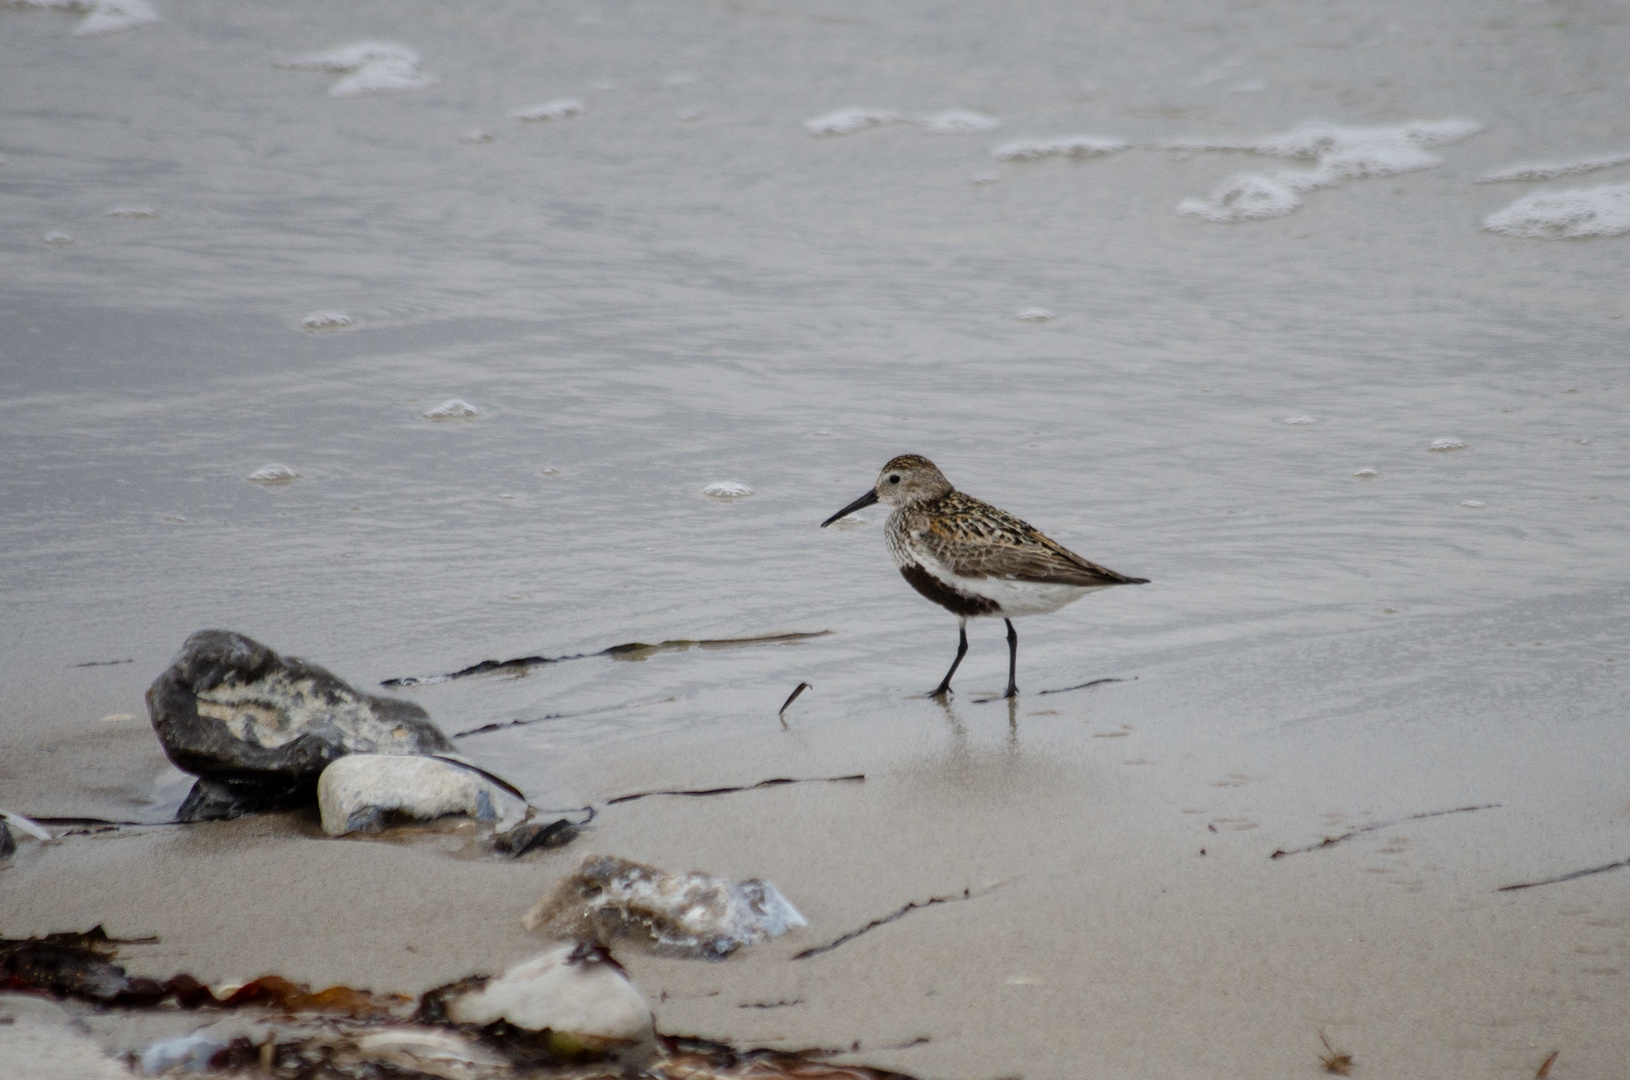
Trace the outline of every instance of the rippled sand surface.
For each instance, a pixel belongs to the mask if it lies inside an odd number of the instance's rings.
[[[859,1058],[930,1076],[1240,1075],[1317,1070],[1321,1029],[1377,1076],[1528,1075],[1557,1047],[1556,1078],[1611,1074],[1627,1053],[1630,872],[1495,893],[1630,856],[1626,753],[1627,299],[1630,17],[1613,3],[863,5],[850,3],[155,4],[0,8],[0,807],[38,814],[163,818],[187,789],[150,737],[141,694],[193,629],[231,627],[365,685],[511,657],[590,654],[616,644],[832,631],[788,644],[609,655],[404,690],[450,732],[538,719],[459,742],[545,805],[573,806],[639,790],[865,772],[867,782],[627,804],[543,863],[480,870],[488,894],[458,897],[462,862],[228,825],[181,837],[29,849],[0,878],[6,932],[88,927],[195,934],[163,901],[165,880],[229,863],[254,882],[329,863],[341,894],[412,867],[439,900],[402,912],[416,942],[461,919],[437,960],[384,959],[365,927],[343,918],[307,950],[271,951],[240,925],[152,962],[425,984],[513,956],[519,916],[583,850],[777,882],[813,925],[737,963],[637,967],[665,1029],[795,1045],[863,1045]],[[950,707],[924,700],[954,653],[954,621],[912,594],[889,564],[875,507],[854,528],[816,528],[902,452],[930,455],[954,482],[1117,571],[1153,579],[1020,624],[1019,705],[981,704],[1006,678],[1000,624],[976,622]],[[961,892],[818,957],[789,959],[911,903]],[[1394,821],[1325,849],[1270,861],[1271,852]]]

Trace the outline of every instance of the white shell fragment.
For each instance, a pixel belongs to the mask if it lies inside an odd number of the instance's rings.
[[[501,1020],[528,1031],[550,1031],[592,1045],[637,1044],[654,1040],[651,1007],[608,953],[596,946],[571,941],[516,964],[478,990],[446,1002],[447,1016],[456,1023],[483,1027]]]
[[[734,481],[720,481],[708,485],[702,489],[702,494],[714,499],[725,500],[734,500],[749,497],[756,493],[753,489],[742,483]]]
[[[675,874],[615,856],[590,856],[564,881],[529,912],[522,924],[529,930],[544,930],[563,937],[607,939],[618,935],[644,941],[660,953],[720,960],[736,949],[778,937],[794,928],[806,926],[808,922],[772,883],[758,878],[735,883],[701,873]]]
[[[284,485],[288,484],[299,478],[300,474],[285,464],[277,463],[272,463],[259,468],[245,478],[251,482],[269,486]]]
[[[464,815],[503,826],[523,819],[527,810],[525,802],[477,771],[442,757],[384,754],[350,754],[332,761],[318,778],[318,801],[324,831],[332,837],[358,831],[374,832],[384,828],[393,816],[426,822],[449,815]]]
[[[477,408],[459,399],[451,399],[424,413],[423,416],[434,421],[459,420],[466,420],[475,418],[480,413]]]

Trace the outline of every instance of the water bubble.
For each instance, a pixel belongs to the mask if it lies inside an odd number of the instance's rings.
[[[509,119],[521,121],[549,121],[562,119],[583,113],[587,107],[581,99],[570,98],[545,102],[530,106],[515,108],[507,114]]]
[[[1468,447],[1467,443],[1457,438],[1446,437],[1437,439],[1430,443],[1428,450],[1434,452],[1450,452]]]
[[[1282,419],[1283,424],[1295,426],[1304,426],[1313,425],[1317,423],[1316,419],[1308,416],[1293,416]]]
[[[423,413],[423,416],[434,421],[459,420],[465,420],[472,419],[479,414],[479,410],[473,406],[459,399],[451,399],[438,406]]]
[[[754,490],[742,483],[733,481],[722,481],[710,484],[702,489],[702,494],[714,499],[725,500],[735,500],[751,496],[755,494]]]
[[[1352,474],[1354,478],[1366,481],[1376,479],[1380,476],[1378,470],[1371,468],[1361,468]]]
[[[103,216],[108,217],[128,219],[151,219],[160,217],[159,213],[153,207],[142,205],[134,205],[126,206],[122,205],[109,208],[103,212]]]
[[[998,147],[991,151],[992,156],[1002,160],[1031,160],[1050,156],[1087,157],[1107,154],[1127,149],[1132,145],[1128,142],[1117,138],[1081,135],[1040,139],[1029,139],[1017,140]]]
[[[75,242],[73,237],[68,233],[61,231],[51,231],[43,235],[42,239],[44,243],[56,246],[63,246],[72,244]]]
[[[301,477],[298,473],[288,466],[281,463],[271,463],[249,474],[246,479],[251,482],[269,486],[286,485]]]
[[[310,314],[303,319],[301,324],[306,330],[315,332],[339,330],[353,326],[356,322],[352,317],[344,313],[332,311],[321,311]]]
[[[1055,318],[1053,313],[1045,309],[1037,307],[1021,310],[1012,316],[1015,320],[1036,323],[1049,321]]]
[[[1483,508],[1488,505],[1485,501],[1476,499],[1468,499],[1461,501],[1460,506],[1468,508]]]

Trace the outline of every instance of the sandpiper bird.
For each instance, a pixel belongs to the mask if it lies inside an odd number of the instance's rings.
[[[1081,558],[1018,518],[955,489],[931,461],[919,455],[901,455],[886,463],[872,489],[822,523],[822,528],[862,508],[880,502],[893,508],[885,527],[889,551],[904,578],[918,592],[959,618],[959,645],[952,665],[931,697],[950,693],[950,683],[968,648],[966,626],[968,618],[1003,617],[1011,659],[1005,698],[1015,697],[1017,637],[1012,617],[1051,613],[1095,590],[1117,585],[1146,583],[1148,579],[1126,576]]]

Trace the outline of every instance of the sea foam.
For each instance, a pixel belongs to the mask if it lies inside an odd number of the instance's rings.
[[[304,55],[279,62],[280,67],[350,73],[330,87],[329,94],[336,98],[417,90],[438,82],[437,77],[418,72],[419,55],[415,50],[398,44],[378,42],[359,42],[324,52]]]
[[[1127,149],[1132,145],[1128,141],[1115,138],[1083,135],[1075,135],[1041,139],[1022,139],[1007,143],[992,150],[992,156],[1002,160],[1029,160],[1052,156],[1087,157],[1107,154]]]
[[[84,12],[86,16],[71,33],[80,36],[98,35],[158,21],[160,17],[147,0],[11,0],[10,6]]]
[[[873,127],[902,122],[919,125],[924,131],[935,134],[974,134],[992,130],[1002,125],[998,118],[967,110],[949,110],[931,114],[911,114],[882,108],[852,107],[803,121],[803,127],[813,135],[826,136],[849,134]]]
[[[581,99],[571,98],[556,100],[514,109],[507,114],[509,119],[523,121],[546,121],[562,119],[583,113],[587,107]]]
[[[1489,231],[1515,237],[1557,239],[1616,236],[1630,232],[1630,185],[1606,185],[1601,187],[1535,192],[1484,218],[1483,228]]]
[[[1311,169],[1279,170],[1264,174],[1240,174],[1226,180],[1206,198],[1189,198],[1180,204],[1177,212],[1221,223],[1235,222],[1283,216],[1298,208],[1305,193],[1353,179],[1393,175],[1440,166],[1444,160],[1428,148],[1461,141],[1483,129],[1474,121],[1452,119],[1439,121],[1418,121],[1393,127],[1351,128],[1324,122],[1307,123],[1285,132],[1248,140],[1187,139],[1165,144],[1169,149],[1245,151],[1276,157],[1314,159]]]
[[[1477,183],[1544,180],[1585,173],[1623,164],[1630,163],[1630,152],[1580,158],[1557,162],[1536,162],[1519,164],[1485,174],[1476,178]]]

